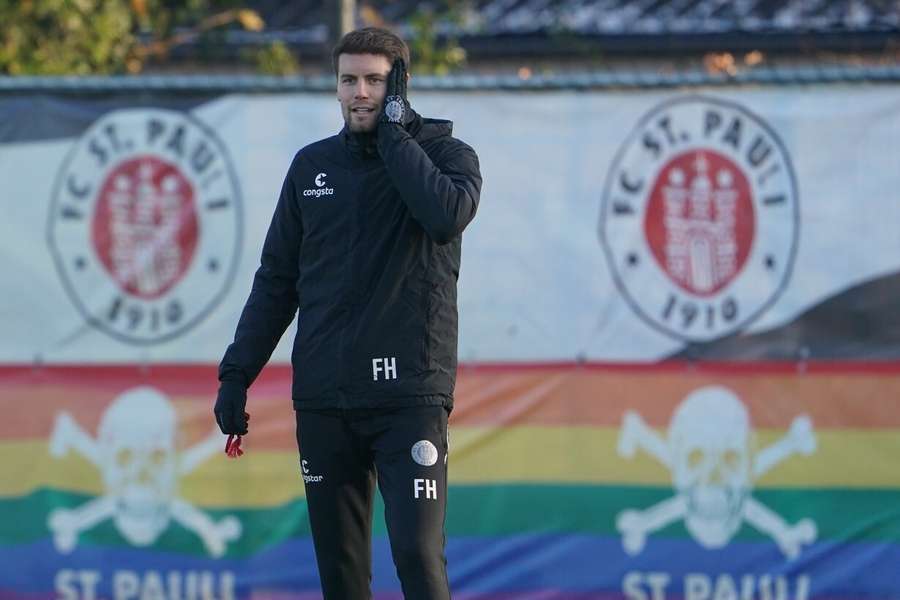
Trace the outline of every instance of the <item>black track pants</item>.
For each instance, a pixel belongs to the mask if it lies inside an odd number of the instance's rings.
[[[406,600],[446,600],[450,598],[446,570],[444,525],[447,484],[447,410],[438,406],[421,406],[395,409],[297,411],[297,436],[315,551],[325,600],[368,600],[371,596],[371,528],[375,476],[385,504],[385,517],[394,561]]]

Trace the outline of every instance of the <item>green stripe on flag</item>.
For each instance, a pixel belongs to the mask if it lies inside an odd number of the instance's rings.
[[[561,485],[536,485],[451,486],[446,520],[448,536],[498,536],[528,533],[575,533],[600,536],[619,537],[614,525],[617,514],[625,509],[644,510],[672,496],[671,488]],[[827,490],[768,489],[753,492],[753,498],[792,525],[804,518],[814,520],[818,530],[817,541],[863,542],[872,541],[900,543],[900,490]],[[250,555],[289,539],[310,536],[305,500],[299,499],[274,508],[260,509],[201,509],[215,522],[231,514],[242,523],[241,537],[230,545],[226,556],[239,557]],[[91,500],[90,496],[52,490],[39,490],[27,496],[0,500],[0,544],[8,546],[28,543],[51,536],[46,518],[56,508],[74,509]],[[152,546],[153,551],[206,556],[206,551],[198,537],[180,525],[171,524]],[[129,546],[110,518],[79,535],[79,544],[99,546]],[[678,521],[657,532],[653,536],[684,539],[689,536],[682,522]],[[747,541],[768,540],[766,536],[745,523],[734,539]],[[379,497],[375,509],[375,535],[384,535],[383,507]]]

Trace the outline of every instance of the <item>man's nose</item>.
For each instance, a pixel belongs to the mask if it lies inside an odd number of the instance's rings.
[[[354,95],[357,98],[366,98],[369,96],[369,92],[368,87],[365,81],[359,80],[355,86]]]

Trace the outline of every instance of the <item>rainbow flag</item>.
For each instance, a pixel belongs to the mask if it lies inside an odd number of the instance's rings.
[[[752,363],[747,365],[664,363],[651,366],[616,366],[597,364],[462,366],[451,421],[447,557],[454,598],[501,600],[526,599],[844,600],[900,598],[900,370],[896,365]],[[288,367],[270,365],[250,393],[251,431],[241,460],[228,460],[210,414],[216,388],[215,366],[0,368],[0,599],[77,598],[154,599],[319,598],[318,583],[296,446]],[[376,510],[373,589],[378,599],[401,599],[379,506]]]

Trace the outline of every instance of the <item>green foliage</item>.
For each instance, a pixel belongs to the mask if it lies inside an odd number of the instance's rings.
[[[268,46],[254,53],[257,71],[263,74],[278,76],[287,76],[296,74],[299,70],[299,65],[298,61],[286,44],[280,41],[275,41]]]
[[[454,36],[439,37],[439,24],[460,25],[462,18],[462,6],[457,3],[450,3],[445,9],[440,11],[427,7],[418,9],[409,21],[413,33],[409,42],[412,58],[412,71],[416,73],[444,75],[465,65],[466,53]]]
[[[245,0],[0,0],[0,75],[76,75],[138,73],[150,62],[161,63],[166,61],[172,48],[187,42],[202,41],[223,28],[239,26],[251,30],[261,30],[265,25],[255,12],[240,8]],[[463,0],[432,3],[417,10],[410,22],[412,30],[410,44],[413,55],[413,72],[443,75],[465,64],[466,54],[454,36],[439,36],[440,26],[461,23]],[[299,71],[299,63],[285,43],[277,42],[243,55],[244,60],[262,73],[274,75],[291,75]]]
[[[259,30],[265,25],[254,11],[238,8],[241,0],[0,0],[0,75],[74,75],[138,73],[149,60],[164,61],[173,47],[195,39],[217,29],[235,24],[246,29]]]
[[[115,73],[123,71],[133,56],[136,40],[133,32],[133,21],[130,7],[124,2],[109,0],[0,0],[0,23],[4,24],[0,32],[0,72],[13,75],[28,74],[58,75],[63,74]]]

